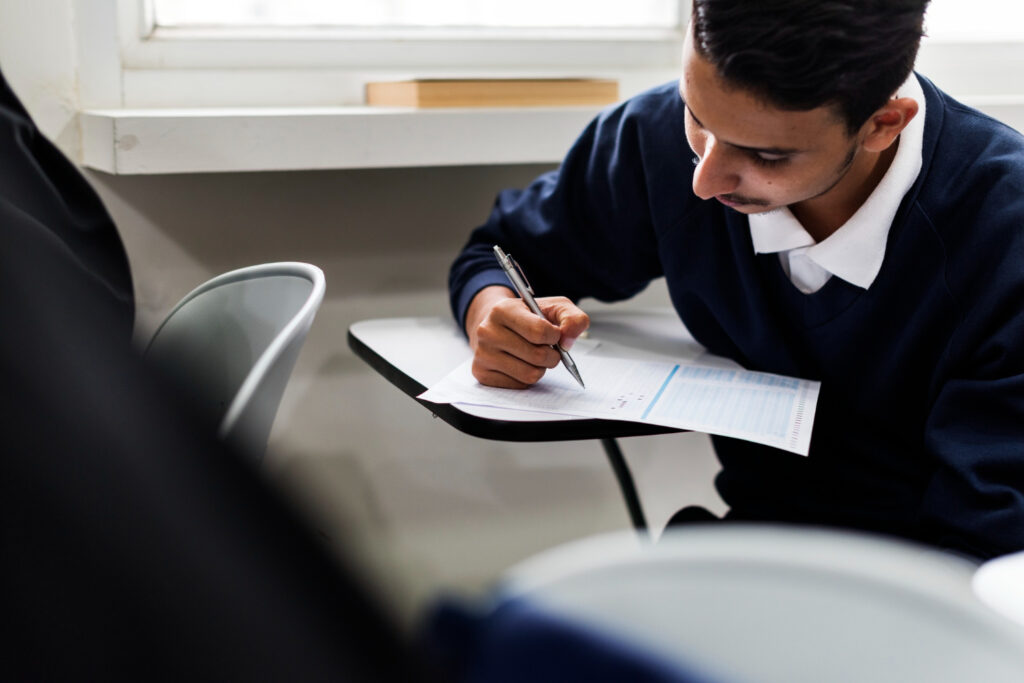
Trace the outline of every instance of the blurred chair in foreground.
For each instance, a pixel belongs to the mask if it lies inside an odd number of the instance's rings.
[[[325,293],[324,273],[317,267],[306,263],[283,262],[251,266],[218,275],[190,292],[173,308],[150,340],[145,356],[168,373],[197,404],[219,422],[218,435],[258,461],[263,457],[276,412],[298,355]]]
[[[644,545],[631,533],[602,536],[575,542],[547,551],[511,569],[489,604],[477,610],[456,602],[444,603],[427,623],[431,639],[468,681],[514,680],[517,675],[535,680],[575,680],[573,664],[608,651],[606,642],[629,655],[648,681],[801,682],[985,681],[989,683],[1024,680],[1024,628],[988,608],[971,591],[975,563],[930,548],[859,534],[821,529],[737,524],[669,530],[656,545]],[[531,677],[532,658],[546,646],[534,636],[553,621],[564,635],[557,655],[564,663],[562,676]]]
[[[981,565],[972,580],[972,586],[976,595],[988,606],[1024,627],[1024,552],[1017,552],[987,561]]]

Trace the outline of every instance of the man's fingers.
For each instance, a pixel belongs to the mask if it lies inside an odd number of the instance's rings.
[[[478,336],[478,344],[474,359],[483,368],[497,371],[527,383],[533,383],[540,379],[545,369],[556,367],[560,360],[560,356],[552,346],[545,344],[532,344],[507,328],[481,330]]]
[[[567,350],[572,347],[578,337],[584,333],[589,327],[589,316],[585,313],[569,299],[564,297],[547,297],[538,300],[538,304],[548,319],[559,328],[560,337],[557,343]]]
[[[533,313],[521,299],[512,299],[506,301],[502,301],[491,310],[490,317],[495,324],[505,327],[531,344],[538,345],[552,345],[557,343],[561,335],[560,329],[553,323]]]
[[[488,364],[507,372],[507,366],[517,360],[525,364],[538,367],[549,368],[555,367],[559,361],[558,353],[550,345],[558,342],[557,327],[554,334],[541,335],[545,341],[536,344],[518,331],[502,325],[495,324],[482,326],[477,332],[477,356],[488,358]],[[546,341],[553,338],[555,341]]]
[[[482,384],[503,388],[522,389],[538,382],[544,375],[546,368],[532,365],[508,354],[496,354],[492,356],[482,356],[477,353],[472,366],[472,374]]]
[[[570,345],[589,325],[589,317],[565,297],[551,297],[537,300],[545,318],[534,314],[521,299],[495,295],[474,318],[478,322],[469,325],[468,331],[474,351],[473,376],[483,384],[496,387],[522,389],[539,381],[547,369],[557,367],[561,357],[552,346],[557,344]]]

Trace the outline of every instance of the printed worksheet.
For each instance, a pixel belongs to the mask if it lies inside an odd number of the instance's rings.
[[[804,455],[808,453],[820,383],[767,373],[747,371],[730,363],[675,362],[661,359],[619,357],[594,353],[578,344],[572,353],[586,385],[584,390],[561,365],[547,372],[540,382],[526,390],[510,390],[483,386],[472,377],[470,360],[457,368],[419,397],[430,402],[480,405],[588,417],[642,422],[745,439]]]

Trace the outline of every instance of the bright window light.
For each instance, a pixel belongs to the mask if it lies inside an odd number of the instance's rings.
[[[687,18],[679,16],[679,0],[516,0],[335,0],[152,0],[157,26],[184,28],[210,27],[269,28],[278,27],[429,28],[674,28]],[[930,39],[940,40],[1024,41],[1024,3],[1012,0],[931,0],[925,24]]]
[[[397,28],[438,27],[467,28],[675,28],[679,23],[679,1],[674,0],[515,0],[323,0],[152,0],[157,26],[186,28],[203,27],[296,27],[300,26]]]
[[[939,41],[955,40],[1002,41],[1018,42],[1024,40],[1024,4],[1016,0],[932,0],[926,15],[926,31],[929,38]]]

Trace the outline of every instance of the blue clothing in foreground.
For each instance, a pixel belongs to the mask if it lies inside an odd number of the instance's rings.
[[[579,137],[558,171],[543,175],[526,189],[501,192],[486,224],[477,229],[451,269],[450,286],[453,311],[461,324],[471,298],[484,286],[506,283],[490,249],[498,243],[520,261],[538,294],[621,301],[639,293],[655,278],[665,276],[673,305],[694,337],[712,352],[732,358],[748,368],[822,381],[822,389],[808,458],[727,437],[713,440],[723,468],[715,483],[733,518],[836,525],[909,537],[983,557],[1024,549],[1024,138],[1010,128],[953,100],[921,77],[927,103],[922,170],[893,220],[882,270],[867,291],[834,277],[818,292],[805,296],[788,281],[776,254],[754,254],[747,216],[692,194],[693,155],[684,135],[684,108],[672,82],[603,112]]]
[[[632,683],[712,683],[723,680],[682,662],[678,656],[671,658],[641,638],[605,629],[526,598],[516,597],[499,601],[492,609],[477,609],[463,602],[444,600],[428,611],[426,623],[428,650],[454,679],[463,683],[517,683],[523,681],[534,683],[589,683],[593,681],[628,681]]]

